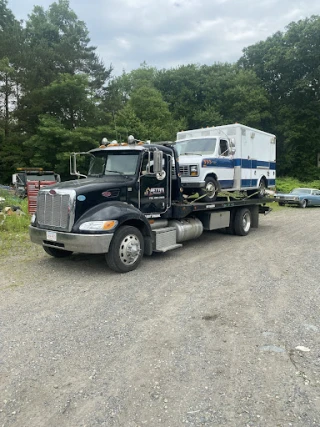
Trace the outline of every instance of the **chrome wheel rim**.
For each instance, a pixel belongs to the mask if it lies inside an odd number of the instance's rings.
[[[259,185],[260,193],[261,196],[264,196],[265,195],[266,185],[265,187],[265,182],[263,181],[261,181]]]
[[[120,261],[121,260],[123,264],[127,265],[131,265],[135,263],[139,257],[141,250],[140,242],[137,236],[133,234],[128,234],[122,241],[119,250]]]
[[[214,197],[216,193],[216,188],[214,184],[215,183],[209,182],[208,182],[206,186],[206,192],[208,197]]]
[[[243,215],[242,222],[242,226],[244,231],[247,232],[250,230],[251,222],[250,214],[247,212]]]

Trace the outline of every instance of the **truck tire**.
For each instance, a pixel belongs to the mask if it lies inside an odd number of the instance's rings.
[[[241,208],[236,211],[236,213],[234,219],[234,233],[237,235],[241,236],[245,236],[249,233],[251,226],[251,213],[249,209],[247,208]]]
[[[124,273],[131,271],[137,268],[142,259],[144,251],[144,240],[142,234],[136,227],[130,226],[121,226],[116,232],[112,240],[109,248],[109,252],[105,255],[107,263],[110,269],[117,272]]]
[[[74,252],[70,251],[63,250],[56,248],[49,247],[47,246],[43,246],[44,251],[51,256],[57,258],[62,258],[70,256]]]
[[[219,189],[218,183],[217,182],[213,177],[209,176],[205,178],[205,187],[200,190],[200,195],[204,195],[204,197],[202,197],[201,201],[208,203],[212,202],[216,200]]]

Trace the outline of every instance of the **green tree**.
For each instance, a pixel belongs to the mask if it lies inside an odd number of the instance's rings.
[[[201,66],[191,65],[179,67],[175,69],[161,71],[156,82],[156,87],[160,89],[164,98],[168,103],[175,118],[185,117],[189,129],[194,128],[238,122],[251,126],[261,127],[269,116],[269,107],[268,96],[260,81],[253,71],[242,70],[231,64],[215,64],[211,66],[205,65]]]
[[[89,96],[90,88],[87,76],[79,75],[61,74],[54,82],[43,88],[33,92],[41,102],[38,115],[39,123],[31,137],[24,143],[25,153],[32,166],[50,167],[64,175],[68,167],[67,159],[71,151],[85,151],[96,146],[101,140],[103,136],[110,135],[111,131],[107,124],[112,122],[112,117],[102,113],[95,99]]]
[[[59,95],[51,84],[59,81],[60,75],[78,76],[82,75],[86,76],[88,88],[86,96],[98,104],[103,95],[103,88],[111,73],[111,67],[106,69],[95,53],[95,47],[89,45],[90,41],[85,23],[79,20],[76,15],[70,8],[68,0],[60,0],[51,5],[46,12],[40,5],[35,7],[26,24],[24,35],[24,53],[22,57],[20,67],[21,85],[23,93],[16,115],[23,130],[29,136],[33,135],[39,123],[39,117],[49,111],[45,100],[47,96],[43,88],[50,87],[49,92],[54,92],[60,99],[64,94]],[[57,99],[57,104],[61,103]]]
[[[84,73],[90,77],[90,84],[93,89],[100,89],[105,83],[110,76],[111,70],[111,66],[107,71],[95,53],[95,47],[89,45],[90,41],[85,23],[77,18],[77,15],[70,9],[68,0],[60,0],[52,4],[46,12],[41,6],[35,6],[33,12],[26,23],[25,34],[25,41],[23,62],[25,67],[25,77],[23,83],[24,90],[27,91],[37,88],[46,86],[56,79],[58,75],[65,73],[72,74]]]
[[[131,93],[130,98],[126,106],[121,113],[127,129],[130,129],[130,133],[137,132],[136,136],[140,139],[149,139],[153,141],[168,140],[174,140],[176,133],[181,126],[182,122],[173,119],[167,104],[163,99],[160,91],[150,86],[140,86]]]
[[[272,119],[270,123],[270,130],[277,135],[278,143],[279,174],[289,174],[301,179],[313,179],[319,177],[319,169],[316,165],[317,155],[320,151],[320,127],[319,123],[320,111],[320,95],[319,86],[320,64],[319,50],[320,42],[320,17],[314,16],[289,25],[284,33],[279,32],[262,42],[244,49],[242,57],[239,61],[239,66],[247,69],[254,70],[263,83],[270,96],[270,102],[272,114]]]
[[[17,74],[15,66],[18,58],[21,52],[21,24],[15,18],[10,9],[8,9],[6,0],[0,0],[0,125],[4,130],[5,137],[9,137],[11,115],[12,107],[16,104],[17,88]]]

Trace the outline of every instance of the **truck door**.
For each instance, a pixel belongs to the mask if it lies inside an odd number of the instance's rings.
[[[224,139],[220,139],[218,152],[219,154],[218,162],[217,163],[219,167],[219,181],[222,189],[230,189],[234,187],[234,162],[233,157],[231,153],[231,148],[228,141]]]
[[[140,175],[139,202],[139,207],[142,213],[162,213],[166,211],[171,204],[171,188],[170,184],[171,174],[169,157],[164,152],[163,161],[163,168],[164,172],[162,176],[156,176],[153,172],[153,152],[148,153],[146,152],[143,157]],[[148,154],[150,154],[150,171],[148,171],[148,167],[149,161]]]

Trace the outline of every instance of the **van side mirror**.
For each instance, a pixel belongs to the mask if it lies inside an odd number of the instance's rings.
[[[153,162],[154,160],[153,170],[155,174],[159,174],[162,172],[163,168],[162,163],[163,165],[163,152],[160,150],[158,150],[153,152]]]

